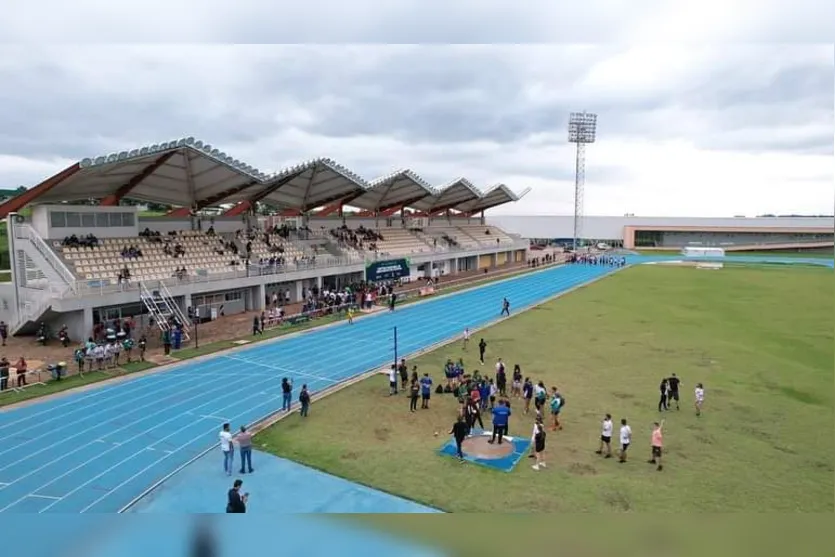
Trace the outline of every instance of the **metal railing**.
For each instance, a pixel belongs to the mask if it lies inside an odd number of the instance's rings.
[[[348,258],[324,257],[311,261],[300,261],[296,263],[288,263],[284,265],[261,265],[253,264],[222,273],[209,273],[199,269],[197,275],[189,275],[182,278],[174,277],[150,281],[146,278],[139,279],[149,282],[162,284],[169,289],[180,286],[205,284],[224,281],[256,277],[276,277],[276,281],[280,282],[281,278],[289,274],[314,269],[326,269],[356,265],[365,263],[362,258]],[[106,279],[95,279],[93,280],[76,280],[60,298],[80,298],[88,296],[111,294],[123,292],[138,292],[140,288],[138,282],[129,282],[115,283]]]
[[[54,299],[63,297],[66,292],[70,290],[70,285],[57,284],[51,283],[46,285],[46,288],[39,290],[31,290],[32,293],[38,292],[40,293],[33,298],[21,300],[18,309],[15,320],[10,325],[11,333],[13,334],[29,321],[35,321],[40,318],[51,305]]]
[[[73,284],[76,280],[75,276],[70,270],[60,257],[29,224],[22,223],[13,225],[14,233],[16,239],[28,240],[31,245],[38,251],[55,271],[67,284]]]

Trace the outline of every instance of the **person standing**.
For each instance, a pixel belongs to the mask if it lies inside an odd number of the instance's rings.
[[[401,390],[406,391],[408,384],[408,380],[409,378],[407,365],[405,359],[401,359],[401,360],[398,366],[398,371],[401,381]]]
[[[676,410],[680,410],[679,401],[679,395],[680,379],[673,372],[668,379],[668,406],[674,400],[676,405]]]
[[[481,365],[484,365],[484,360],[487,344],[486,342],[482,337],[478,345],[479,351],[479,357]]]
[[[530,378],[526,378],[522,387],[522,393],[524,400],[524,413],[528,414],[529,412],[531,401],[533,397],[534,387],[532,382]]]
[[[651,457],[648,462],[651,464],[657,464],[657,471],[661,471],[663,469],[662,462],[663,430],[664,419],[660,423],[656,422],[653,424],[653,428],[651,436]]]
[[[537,421],[534,430],[534,454],[536,461],[532,467],[536,472],[546,467],[546,464],[544,460],[544,456],[546,435],[545,429],[541,421]]]
[[[19,359],[15,365],[17,378],[17,387],[23,387],[27,385],[27,363],[24,357],[21,355]]]
[[[595,453],[599,455],[603,454],[605,458],[611,458],[612,454],[611,447],[611,438],[613,431],[613,424],[611,415],[607,413],[602,421],[600,443],[599,449]]]
[[[562,409],[563,400],[557,388],[558,387],[552,387],[552,395],[550,403],[550,409],[553,421],[552,431],[561,430],[562,426],[560,422],[560,413]]]
[[[240,490],[244,481],[237,479],[233,482],[233,487],[228,492],[228,500],[226,508],[226,513],[246,513],[246,505],[250,494],[246,493],[241,494]]]
[[[500,316],[510,316],[510,304],[509,300],[505,297],[502,302],[502,310]]]
[[[397,377],[397,373],[396,364],[391,364],[389,371],[389,383],[390,387],[389,396],[397,395],[398,390]]]
[[[624,464],[627,460],[627,453],[631,440],[632,432],[631,427],[627,424],[627,420],[625,418],[621,420],[620,437],[620,443],[621,445],[619,462]]]
[[[661,382],[659,387],[660,391],[660,397],[658,405],[658,412],[661,412],[662,410],[667,411],[668,410],[667,399],[668,382],[667,378],[663,378]]]
[[[231,476],[232,472],[234,454],[234,450],[232,442],[233,437],[232,436],[229,423],[224,423],[221,431],[219,435],[220,445],[223,456],[223,461],[224,471],[227,476]]]
[[[417,378],[413,378],[410,385],[410,412],[416,412],[417,408],[417,402],[420,396],[421,388]]]
[[[247,430],[245,426],[241,426],[239,434],[237,436],[241,463],[240,474],[244,474],[247,470],[250,474],[254,472],[251,461],[252,447],[252,435]]]
[[[695,402],[696,416],[700,418],[701,414],[705,396],[705,392],[702,383],[697,383],[695,390]]]
[[[506,385],[507,381],[506,372],[506,368],[504,362],[499,357],[495,366],[496,374],[496,384],[499,396],[506,397]]]
[[[290,411],[292,403],[292,381],[285,377],[286,378],[282,378],[281,386],[282,390],[282,410],[286,412]]]
[[[509,419],[511,412],[505,400],[500,400],[497,406],[493,408],[492,412],[493,430],[492,436],[488,443],[492,444],[496,442],[496,438],[498,437],[498,443],[500,446],[503,442],[504,436],[508,434]]]
[[[306,384],[303,384],[300,393],[299,397],[300,407],[300,413],[301,417],[305,418],[308,416],[309,408],[311,402],[311,398]]]
[[[454,439],[456,444],[456,448],[457,456],[460,462],[464,462],[464,456],[462,448],[463,441],[466,439],[468,432],[468,426],[463,417],[459,415],[450,432]]]
[[[432,384],[432,379],[430,378],[428,373],[424,373],[424,376],[420,380],[422,402],[421,405],[421,409],[428,409],[431,396]]]

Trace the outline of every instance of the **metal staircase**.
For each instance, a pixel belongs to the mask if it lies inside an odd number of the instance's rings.
[[[182,326],[183,342],[190,340],[190,334],[191,323],[184,315],[178,304],[175,301],[169,290],[161,280],[156,289],[150,290],[145,282],[139,282],[141,300],[161,331],[167,331],[172,332],[172,322],[179,322]]]

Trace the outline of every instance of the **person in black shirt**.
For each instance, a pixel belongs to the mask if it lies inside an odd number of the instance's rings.
[[[500,316],[510,316],[510,303],[508,299],[504,297],[502,304],[502,310]]]
[[[462,449],[462,442],[466,439],[468,432],[468,426],[463,416],[459,416],[457,420],[453,425],[450,433],[455,438],[457,454],[459,461],[464,462],[464,455]]]
[[[401,359],[400,363],[398,366],[398,370],[401,380],[401,389],[406,390],[408,382],[409,377],[408,372],[406,361],[405,359]]]
[[[679,401],[679,392],[680,380],[674,372],[667,380],[668,384],[668,406],[671,401],[675,401],[677,411],[680,410]]]
[[[417,403],[420,395],[420,385],[416,377],[412,379],[410,387],[410,412],[416,412],[417,407]]]
[[[249,494],[247,493],[241,494],[240,491],[243,483],[241,479],[236,479],[232,487],[228,492],[228,501],[226,509],[226,513],[246,513],[246,505]]]
[[[480,360],[481,365],[484,365],[484,358],[487,345],[487,344],[483,338],[481,338],[478,347],[479,348]]]
[[[667,401],[668,380],[665,378],[663,378],[659,387],[660,391],[660,397],[658,405],[658,410],[659,412],[668,410]]]
[[[300,407],[300,413],[301,417],[308,417],[309,407],[311,402],[311,398],[306,384],[303,384],[301,390],[299,397]]]

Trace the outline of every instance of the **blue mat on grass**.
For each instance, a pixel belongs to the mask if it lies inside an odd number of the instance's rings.
[[[531,443],[529,438],[504,436],[504,443],[511,443],[513,447],[513,452],[505,456],[496,458],[480,458],[469,455],[464,450],[464,460],[504,472],[511,472],[522,458],[527,455]],[[439,454],[450,457],[457,458],[456,444],[454,439],[449,439],[439,450]],[[492,433],[478,430],[474,430],[469,438],[481,436],[490,437]]]

